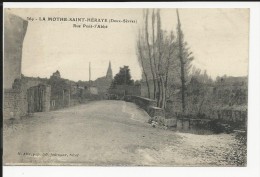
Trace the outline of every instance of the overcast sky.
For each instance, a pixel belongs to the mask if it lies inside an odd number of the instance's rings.
[[[137,31],[142,22],[142,9],[10,9],[9,11],[20,16],[25,19],[29,17],[37,18],[37,21],[29,22],[27,32],[24,40],[22,60],[22,73],[27,76],[42,77],[48,77],[58,69],[62,77],[76,81],[81,80],[88,80],[89,76],[88,66],[91,61],[91,76],[93,80],[106,74],[109,61],[111,61],[114,76],[119,71],[119,67],[127,64],[130,68],[133,79],[141,79],[141,70],[137,61],[135,48]],[[193,64],[197,67],[207,71],[213,78],[224,75],[237,76],[246,76],[248,71],[248,51],[249,9],[179,9],[180,17],[185,37],[195,58]],[[39,17],[75,17],[137,20],[137,24],[110,23],[106,29],[72,28],[74,22],[59,22],[39,21]],[[162,23],[162,28],[175,31],[177,22],[175,9],[161,9]],[[74,24],[83,24],[78,22]]]

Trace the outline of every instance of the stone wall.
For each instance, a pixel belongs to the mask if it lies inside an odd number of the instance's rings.
[[[28,111],[29,113],[38,112],[46,112],[50,111],[50,104],[51,88],[49,85],[43,84],[39,84],[39,85],[32,87],[27,90]]]
[[[3,110],[4,114],[3,118],[5,119],[16,118],[20,118],[27,115],[28,111],[28,101],[27,94],[28,89],[39,85],[40,84],[45,83],[45,79],[26,77],[22,77],[19,79],[15,79],[15,80],[11,89],[4,89],[4,105]],[[50,94],[50,92],[51,88],[49,87],[48,86],[46,94]],[[50,103],[50,101],[47,96],[45,101],[46,103]],[[46,104],[44,108],[44,109],[48,110],[49,108],[48,104]]]
[[[47,82],[47,84],[51,86],[51,110],[61,109],[62,108],[69,107],[70,105],[71,87],[71,82],[68,80],[58,77],[54,77],[52,76]]]
[[[149,112],[150,107],[156,107],[156,101],[151,99],[146,98],[138,96],[133,96],[127,95],[125,98],[126,101],[129,101],[134,103],[139,106],[139,107],[143,109],[147,112]]]
[[[165,111],[161,108],[153,106],[149,106],[148,109],[148,111],[147,111],[150,116],[153,117],[165,117]]]
[[[47,112],[45,111],[50,111],[50,104],[51,90],[51,86],[47,85],[43,86],[45,87],[45,94],[44,98],[43,102],[44,100],[44,104],[43,111]]]
[[[176,126],[176,118],[174,119],[168,119],[165,117],[165,113],[164,109],[157,107],[156,106],[156,101],[151,99],[146,98],[137,96],[132,96],[128,95],[125,97],[125,101],[133,102],[141,108],[145,110],[151,118],[151,121],[154,121],[160,123],[160,124],[165,126],[170,127]]]
[[[15,79],[15,80],[13,84],[13,89],[18,90],[19,90],[20,96],[20,101],[22,101],[22,105],[21,103],[20,108],[24,114],[22,116],[26,115],[26,114],[28,111],[28,105],[27,94],[27,90],[32,87],[38,86],[40,84],[44,84],[46,83],[46,79],[37,78],[31,77],[25,77],[23,76],[19,79]]]
[[[240,128],[247,129],[247,121],[248,117],[247,106],[245,105],[243,106],[231,106],[233,107],[228,106],[224,108],[221,108],[211,111],[211,113],[208,117],[211,119],[216,119],[224,123],[230,123],[236,127]]]
[[[27,111],[27,102],[26,98],[23,97],[20,90],[12,89],[4,89],[4,97],[3,102],[4,100],[3,111],[3,119],[18,118],[19,118],[26,115]]]

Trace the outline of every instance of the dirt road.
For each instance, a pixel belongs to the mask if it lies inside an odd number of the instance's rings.
[[[13,164],[20,164],[56,165],[60,164],[67,165],[81,165],[122,166],[209,166],[234,165],[225,160],[237,143],[233,135],[222,134],[218,135],[198,135],[176,132],[152,127],[147,123],[149,116],[142,110],[132,103],[121,101],[106,101],[98,101],[52,112],[36,113],[31,117],[13,123],[4,125],[4,163],[8,165]]]

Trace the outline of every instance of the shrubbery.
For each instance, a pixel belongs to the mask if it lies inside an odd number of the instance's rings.
[[[219,121],[219,120],[216,119],[209,122],[209,129],[215,133],[231,133],[232,131],[232,127],[228,124],[224,124]]]

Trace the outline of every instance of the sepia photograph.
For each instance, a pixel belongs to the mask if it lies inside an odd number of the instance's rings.
[[[244,8],[44,8],[4,8],[3,13],[3,90],[3,164],[7,166],[115,166],[184,167],[247,167],[248,97],[250,8]]]

